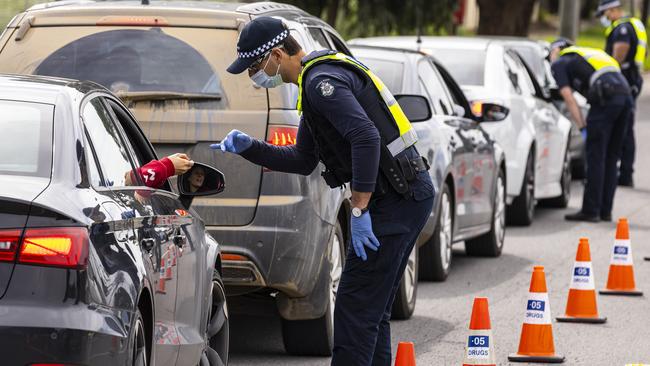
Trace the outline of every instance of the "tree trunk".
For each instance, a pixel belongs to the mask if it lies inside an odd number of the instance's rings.
[[[649,7],[650,0],[644,0],[642,1],[641,10],[641,19],[644,24],[644,25],[648,23],[647,22]]]
[[[488,35],[519,36],[524,37],[528,36],[529,29],[534,5],[536,0],[521,0],[509,2],[507,6],[504,6],[504,2],[500,0],[476,0],[479,7],[479,24],[477,32],[478,35]]]
[[[326,20],[328,24],[329,24],[333,27],[336,27],[336,24],[338,13],[340,2],[339,0],[330,0],[330,1],[327,8],[327,16]]]

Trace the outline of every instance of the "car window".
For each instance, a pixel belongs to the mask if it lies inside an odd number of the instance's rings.
[[[520,85],[519,75],[517,74],[516,67],[513,60],[508,54],[504,54],[504,71],[505,69],[507,79],[510,81],[511,90],[518,94],[522,94],[521,83]]]
[[[314,41],[315,42],[316,50],[329,49],[331,48],[326,38],[321,29],[312,27],[308,28],[309,33]]]
[[[101,98],[96,97],[85,104],[82,111],[83,122],[89,138],[103,176],[103,181],[101,186],[120,187],[125,186],[125,175],[132,170],[132,167],[128,150],[121,137],[116,126],[113,122],[110,114],[102,102]]]
[[[434,49],[430,51],[432,55],[442,62],[457,82],[461,85],[484,85],[484,73],[486,58],[486,54],[485,50],[466,49]]]
[[[452,115],[453,111],[452,103],[445,86],[437,72],[433,67],[433,65],[426,59],[421,59],[418,63],[418,74],[428,91],[428,93],[432,98],[432,103],[439,114]]]
[[[97,161],[97,157],[89,142],[91,140],[88,134],[88,130],[86,128],[85,132],[85,136],[87,143],[88,148],[86,156],[87,166],[87,171],[89,176],[90,184],[95,187],[99,187],[103,185],[101,174],[98,167]]]
[[[351,52],[350,51],[343,41],[337,36],[331,32],[329,31],[325,31],[329,37],[331,41],[333,48],[337,51],[343,53],[347,55],[352,56]]]
[[[360,57],[359,60],[364,64],[375,74],[379,77],[393,94],[398,94],[402,92],[402,87],[404,71],[404,63],[397,61],[392,61],[384,59],[380,59],[365,57]]]
[[[427,96],[431,107],[432,111],[433,114],[438,115],[442,113],[439,111],[440,107],[435,105],[434,105],[433,101],[434,99],[425,86],[424,82],[423,82],[422,78],[418,77],[418,80],[420,88],[420,93]]]
[[[0,100],[0,132],[0,137],[0,176],[5,174],[12,175],[49,177],[51,172],[52,156],[52,135],[54,112],[54,106],[46,104],[4,100]]]
[[[520,83],[521,88],[522,86],[522,93],[525,95],[535,95],[535,89],[532,81],[531,76],[526,69],[519,57],[513,57],[515,63],[518,76]]]

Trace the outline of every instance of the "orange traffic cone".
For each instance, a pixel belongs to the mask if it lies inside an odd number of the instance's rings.
[[[594,276],[591,261],[589,242],[588,238],[580,238],[573,271],[573,275],[571,283],[564,317],[556,317],[556,321],[563,322],[594,323],[605,323],[607,318],[598,316],[596,297]]]
[[[416,366],[414,346],[413,342],[399,342],[395,362],[395,366]]]
[[[642,291],[637,290],[635,285],[633,261],[631,243],[629,233],[629,225],[626,218],[621,218],[618,223],[615,240],[611,257],[608,277],[606,289],[599,291],[602,295],[616,295],[639,296],[643,295]]]
[[[163,278],[159,278],[158,283],[156,289],[156,293],[165,294],[166,294],[165,284],[166,280]]]
[[[508,356],[509,361],[518,362],[560,363],[564,362],[564,356],[556,355],[555,352],[552,332],[551,313],[545,278],[544,266],[535,266],[532,275],[524,322],[523,324],[518,352]]]
[[[491,326],[488,305],[488,299],[484,297],[477,297],[474,300],[469,328],[470,330],[463,363],[463,366],[478,365],[485,365],[496,366],[492,337]]]

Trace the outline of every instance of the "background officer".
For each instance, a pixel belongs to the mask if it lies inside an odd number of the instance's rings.
[[[636,18],[626,16],[619,0],[601,0],[596,15],[601,17],[601,23],[607,27],[605,33],[607,37],[605,51],[619,62],[622,72],[631,88],[632,94],[636,101],[642,87],[643,81],[641,73],[646,56],[647,42],[647,35],[643,22]],[[633,186],[633,165],[635,157],[634,110],[630,115],[630,119],[624,141],[618,181],[618,185]]]
[[[391,365],[390,318],[393,301],[409,255],[422,228],[432,210],[433,190],[426,161],[415,150],[417,135],[390,92],[372,72],[353,58],[330,51],[321,51],[306,55],[281,21],[270,17],[260,17],[248,23],[241,33],[237,45],[238,57],[227,71],[237,74],[246,70],[254,82],[263,87],[274,87],[288,81],[299,86],[298,109],[302,114],[295,145],[279,147],[254,139],[237,130],[231,131],[222,142],[211,147],[240,155],[250,161],[273,170],[307,175],[312,172],[321,160],[327,169],[321,174],[330,187],[337,188],[351,181],[351,242],[335,302],[333,365]]]
[[[567,220],[596,222],[600,220],[611,221],[611,214],[617,182],[617,164],[621,153],[624,136],[633,104],[629,86],[621,73],[617,61],[601,50],[574,46],[567,39],[558,39],[552,43],[550,55],[552,72],[562,96],[566,103],[572,118],[579,128],[587,128],[586,152],[587,156],[587,176],[581,211],[564,216]],[[573,89],[587,98],[591,106],[586,121],[584,119],[573,96]]]

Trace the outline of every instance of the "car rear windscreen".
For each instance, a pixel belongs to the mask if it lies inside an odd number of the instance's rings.
[[[383,60],[366,57],[359,57],[359,60],[369,68],[374,73],[380,78],[392,93],[396,94],[402,92],[402,85],[404,68],[404,64],[400,62]]]
[[[35,69],[34,74],[53,76],[94,81],[117,93],[148,92],[164,92],[194,94],[218,97],[224,97],[220,78],[208,61],[198,50],[187,42],[168,34],[159,28],[148,29],[123,29],[103,31],[74,39],[47,56]],[[211,46],[218,47],[216,42]]]
[[[8,174],[13,175],[49,177],[51,172],[52,156],[53,105],[5,100],[0,100],[0,157],[0,175]]]
[[[458,84],[462,86],[469,85],[475,85],[480,86],[484,85],[484,73],[486,57],[486,50],[466,49],[443,49],[438,48],[431,50],[431,54],[441,61],[445,67],[451,74]]]

